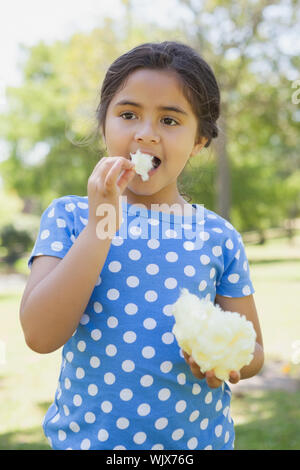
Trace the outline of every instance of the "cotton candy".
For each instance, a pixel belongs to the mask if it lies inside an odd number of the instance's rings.
[[[203,374],[209,370],[214,370],[215,376],[221,380],[228,380],[230,371],[238,371],[244,366],[249,364],[253,358],[253,354],[255,347],[256,334],[252,322],[248,321],[245,317],[236,312],[224,311],[218,306],[209,301],[201,299],[184,288],[181,292],[180,296],[176,302],[172,305],[172,312],[175,319],[175,323],[172,330],[180,347],[195,359]]]
[[[143,181],[145,181],[149,179],[148,171],[152,168],[153,168],[152,160],[153,156],[143,153],[138,149],[136,153],[134,154],[130,153],[131,157],[131,161],[135,164],[135,171],[140,175],[141,175]]]

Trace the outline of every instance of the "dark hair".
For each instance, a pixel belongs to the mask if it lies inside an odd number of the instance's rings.
[[[195,115],[198,120],[198,127],[196,141],[198,142],[201,137],[206,137],[208,140],[204,147],[208,147],[212,139],[218,136],[218,129],[216,123],[220,113],[220,93],[218,85],[212,69],[200,55],[191,47],[179,42],[171,41],[167,41],[159,43],[147,43],[139,45],[115,60],[108,69],[102,85],[100,102],[96,111],[96,115],[99,128],[103,128],[104,133],[106,115],[109,104],[114,96],[125,82],[129,75],[136,70],[143,68],[175,71],[182,85],[182,90],[186,98],[191,105]]]

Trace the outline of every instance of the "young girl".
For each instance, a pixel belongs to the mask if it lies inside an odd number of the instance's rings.
[[[234,383],[258,373],[263,363],[263,346],[246,256],[241,236],[231,224],[213,212],[197,204],[188,204],[179,193],[177,180],[189,159],[194,157],[216,137],[220,100],[218,85],[210,67],[193,49],[176,41],[140,45],[117,59],[110,67],[104,80],[97,115],[108,156],[99,161],[88,180],[86,197],[71,195],[55,199],[42,215],[39,233],[28,263],[31,273],[20,305],[20,318],[26,341],[30,348],[39,353],[49,353],[63,346],[61,369],[54,401],[48,410],[43,423],[44,431],[53,449],[164,449],[169,450],[232,449],[234,444],[234,426],[230,414],[230,388],[210,371],[203,375],[193,359],[180,349],[172,332],[174,321],[170,307],[179,297],[181,288],[216,302],[225,310],[238,311],[252,321],[258,336],[253,361],[239,371],[231,371],[229,382]],[[156,164],[144,181],[135,169],[130,157],[138,150],[155,158]]]

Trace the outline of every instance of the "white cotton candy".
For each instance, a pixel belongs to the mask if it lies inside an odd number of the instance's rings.
[[[130,153],[131,157],[131,161],[134,163],[135,167],[135,171],[140,175],[141,175],[143,181],[145,181],[149,179],[148,171],[153,168],[152,160],[153,156],[143,153],[138,149],[136,153],[134,154]]]
[[[173,332],[181,348],[194,358],[203,373],[213,369],[216,377],[222,380],[228,380],[230,371],[238,371],[244,366],[249,364],[253,358],[253,354],[255,347],[256,334],[252,322],[248,321],[245,317],[236,312],[223,311],[220,306],[216,305],[209,301],[199,298],[195,295],[190,293],[187,289],[182,289],[180,297],[172,306],[172,312],[175,318],[175,324],[173,328]]]

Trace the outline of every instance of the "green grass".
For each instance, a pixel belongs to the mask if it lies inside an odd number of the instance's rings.
[[[18,312],[22,292],[0,295],[0,338],[6,345],[6,363],[2,364],[0,360],[0,449],[50,449],[42,430],[42,420],[54,396],[60,365],[60,350],[48,355],[40,355],[33,352],[25,345],[22,331],[19,323]],[[299,298],[300,276],[300,240],[292,247],[288,245],[285,240],[275,240],[264,246],[247,246],[246,250],[250,261],[252,280],[256,291],[254,295],[263,335],[266,358],[266,362],[273,359],[290,360],[291,354],[291,343],[300,337],[300,305]],[[300,448],[300,392],[264,391],[251,392],[245,395],[233,395],[231,414],[235,422],[236,436],[235,449],[270,449],[291,450]]]

